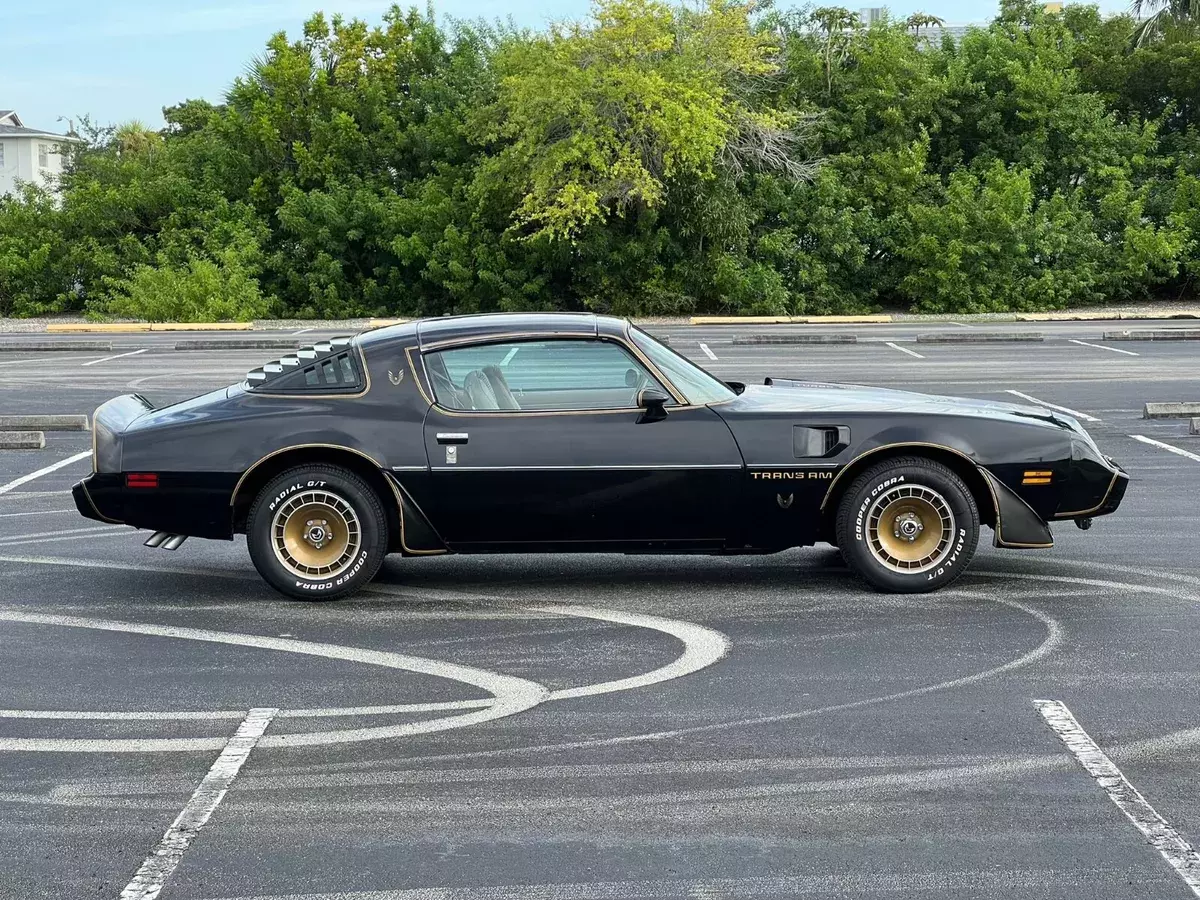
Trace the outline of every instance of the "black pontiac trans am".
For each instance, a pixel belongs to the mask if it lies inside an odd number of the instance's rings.
[[[928,395],[887,389],[767,378],[762,386],[721,381],[621,318],[568,314],[502,314],[423,320],[315,344],[250,372],[242,383],[159,409],[139,395],[123,395],[100,406],[94,417],[93,473],[74,486],[75,502],[84,517],[151,530],[148,546],[175,549],[188,536],[228,540],[244,532],[252,560],[264,579],[288,596],[310,599],[344,596],[372,580],[387,554],[582,552],[744,554],[773,552],[823,541],[837,546],[853,571],[879,591],[922,592],[948,585],[968,567],[984,524],[1000,548],[1049,548],[1052,520],[1073,520],[1082,527],[1118,508],[1129,479],[1074,419],[1043,408]]]

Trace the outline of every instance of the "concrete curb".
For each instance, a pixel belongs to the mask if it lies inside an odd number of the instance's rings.
[[[1200,402],[1147,402],[1144,407],[1143,414],[1143,419],[1186,418],[1200,416]]]
[[[151,331],[151,325],[147,323],[126,323],[122,324],[100,323],[86,323],[82,324],[47,324],[45,331],[49,334],[84,333],[142,333]]]
[[[932,333],[918,334],[917,343],[964,343],[968,344],[987,343],[1044,342],[1045,334],[1037,332],[1009,333],[965,332]]]
[[[0,432],[0,450],[15,450],[26,449],[39,450],[45,448],[45,438],[43,432],[37,431],[15,431],[11,432]]]
[[[1181,330],[1153,330],[1104,332],[1103,337],[1104,341],[1187,341],[1200,340],[1200,330],[1179,329]]]
[[[1073,312],[1031,313],[1016,314],[1016,320],[1032,322],[1061,321],[1169,320],[1200,319],[1200,311],[1176,311],[1132,313],[1127,312],[1095,313]]]
[[[791,316],[694,316],[689,319],[689,325],[729,325],[752,324],[791,324]]]
[[[412,320],[405,318],[396,318],[392,319],[370,319],[365,327],[370,328],[375,328],[391,326],[391,325],[406,324]]]
[[[891,323],[894,318],[890,315],[882,314],[878,315],[839,315],[817,316],[694,316],[689,319],[689,325],[742,325],[765,324],[882,324]]]
[[[88,431],[90,426],[88,415],[0,415],[0,431],[15,430],[38,429],[42,431]]]
[[[811,324],[885,324],[893,322],[893,316],[884,314],[877,315],[835,315],[800,317],[792,317],[792,323]]]
[[[225,322],[223,323],[151,323],[149,330],[153,332],[207,331],[238,332],[253,331],[253,323],[247,322]]]
[[[253,323],[65,323],[46,325],[46,333],[134,333],[157,332],[198,331],[253,331]]]
[[[762,345],[837,344],[857,344],[857,335],[851,334],[831,334],[827,333],[811,334],[781,333],[783,334],[765,334],[735,335],[732,340],[732,345]]]
[[[301,346],[297,340],[263,338],[242,340],[232,339],[201,339],[177,341],[173,348],[178,351],[215,350],[296,350]]]
[[[0,351],[13,352],[52,351],[107,352],[112,351],[112,341],[42,341],[0,341]]]

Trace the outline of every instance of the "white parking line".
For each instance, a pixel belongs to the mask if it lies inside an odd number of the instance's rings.
[[[549,699],[554,700],[597,695],[644,687],[691,674],[716,663],[728,653],[730,642],[722,633],[698,624],[636,613],[596,609],[584,606],[565,605],[532,607],[533,612],[580,617],[658,631],[676,638],[684,645],[684,652],[669,663],[656,669],[623,679],[557,690],[551,693]]]
[[[1041,715],[1083,767],[1105,791],[1113,802],[1176,871],[1196,896],[1200,897],[1200,856],[1182,836],[1154,809],[1079,724],[1068,708],[1063,703],[1053,700],[1034,700]]]
[[[47,356],[45,357],[23,358],[24,359],[10,360],[0,362],[0,366],[13,366],[22,365],[33,362],[42,362],[59,361],[59,357],[51,357]]]
[[[1080,880],[1073,872],[1000,868],[962,872],[872,872],[859,874],[844,871],[792,875],[758,874],[742,877],[664,878],[577,882],[531,883],[477,887],[447,887],[305,893],[277,893],[231,896],[224,892],[219,898],[206,894],[206,900],[629,900],[668,900],[672,898],[721,898],[727,900],[755,898],[927,896],[933,894],[950,897],[1080,895]],[[1088,872],[1088,882],[1099,895],[1101,885],[1116,892],[1128,889],[1129,876],[1106,870]]]
[[[1063,644],[1063,628],[1056,619],[1015,599],[976,592],[950,590],[952,594],[974,601],[990,600],[1021,611],[1041,621],[1046,627],[1046,638],[1035,648],[1000,665],[947,681],[929,684],[899,692],[830,705],[809,708],[791,712],[655,731],[561,743],[529,745],[521,747],[408,757],[422,761],[489,758],[529,753],[544,754],[561,750],[588,749],[670,739],[734,729],[744,730],[751,727],[826,715],[836,712],[860,709],[952,689],[989,680],[1034,663],[1055,653]],[[1055,580],[1074,585],[1081,580],[1076,578],[1028,575],[1029,579]],[[1009,573],[974,573],[1010,578]],[[1161,588],[1161,592],[1176,597],[1176,592]],[[1043,591],[1037,595],[1040,600],[1047,599],[1047,594]],[[1109,583],[1116,587],[1129,588],[1128,584]],[[1135,590],[1150,590],[1141,585]],[[0,738],[0,750],[6,749]]]
[[[1129,435],[1134,439],[1195,461],[1200,463],[1200,455],[1191,452],[1165,443],[1148,438],[1142,435]]]
[[[925,359],[925,356],[914,351],[900,346],[893,342],[885,342],[887,346],[906,354],[921,359]]]
[[[1044,401],[1027,394],[1014,390],[1006,390],[1006,393],[1016,396],[1035,404],[1041,406],[1067,413],[1085,421],[1092,422],[1101,422],[1099,418],[1090,415],[1076,410]]]
[[[88,542],[111,538],[125,538],[138,534],[132,529],[115,526],[111,528],[98,529],[85,534],[65,534],[55,538],[34,538],[15,540],[0,540],[0,548],[17,547],[27,547],[31,544],[69,544],[73,541]]]
[[[85,367],[108,361],[127,357],[147,352],[148,348],[144,348],[137,350],[97,359],[81,364]]]
[[[159,896],[166,882],[178,865],[187,849],[219,805],[241,768],[279,710],[271,708],[251,709],[187,803],[121,894],[119,900],[153,900]]]
[[[974,325],[956,321],[950,323],[959,327],[968,328],[975,328],[976,326]]]
[[[532,681],[472,667],[391,652],[267,636],[140,623],[32,613],[0,608],[0,622],[50,625],[129,634],[137,634],[285,652],[383,667],[462,682],[492,695],[492,702],[481,709],[396,725],[350,728],[316,732],[280,734],[263,738],[261,747],[313,746],[410,736],[469,726],[519,713],[538,705],[549,697],[548,689]],[[0,752],[96,752],[127,753],[199,751],[221,748],[226,743],[219,737],[146,738],[96,738],[92,739],[0,737]]]
[[[710,360],[717,360],[718,358],[715,353],[713,353],[706,343],[700,341],[699,346],[700,348]]]
[[[642,688],[692,674],[723,659],[731,646],[724,634],[698,624],[654,616],[566,604],[522,608],[525,613],[581,618],[651,630],[670,636],[683,643],[683,652],[671,661],[652,670],[624,678],[551,691],[537,683],[484,670],[383,651],[246,634],[31,613],[0,608],[0,622],[54,625],[236,645],[365,663],[452,679],[484,689],[492,697],[425,704],[347,708],[296,709],[280,712],[279,717],[318,718],[456,710],[478,711],[398,725],[280,735],[263,738],[262,747],[306,746],[400,737],[471,725],[521,712],[547,700],[563,700]],[[218,749],[224,744],[219,737],[129,739],[0,738],[0,751],[71,752],[170,752]],[[233,717],[228,711],[148,712],[61,711],[54,712],[0,709],[0,718],[51,718],[131,721]],[[10,562],[130,570],[128,563],[66,558],[0,556],[0,562]],[[369,591],[394,596],[488,601],[494,599],[472,594],[426,589],[394,589],[378,584]],[[212,575],[240,580],[247,577],[237,572],[135,566],[138,571]]]
[[[14,513],[8,513],[0,514],[0,518],[18,517],[22,517],[54,514],[77,513],[75,509],[65,509],[63,510],[44,510]]]
[[[26,539],[62,536],[74,536],[94,532],[110,531],[122,527],[115,525],[100,525],[42,532],[5,535],[0,535],[0,543],[7,543],[11,541],[22,541]]]
[[[5,548],[38,544],[65,542],[80,542],[85,541],[90,542],[101,539],[130,536],[134,535],[135,531],[117,526],[110,529],[100,530],[86,534],[78,534],[54,537],[0,541],[0,548]]]
[[[84,721],[205,721],[221,719],[241,719],[245,711],[225,710],[145,711],[0,709],[0,718],[13,719]],[[323,718],[410,714],[490,707],[494,702],[493,698],[482,699],[358,707],[307,708],[281,710],[277,717],[281,719],[296,718]]]
[[[28,482],[91,456],[91,451],[87,450],[21,477],[0,486],[0,495],[7,493]]]
[[[1133,356],[1141,355],[1135,352],[1117,348],[1104,346],[1104,345],[1086,342],[1081,340],[1069,339],[1069,343],[1105,350],[1116,353]]]

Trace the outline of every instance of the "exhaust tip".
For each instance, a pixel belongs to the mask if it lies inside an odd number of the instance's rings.
[[[163,542],[162,547],[167,550],[174,551],[178,549],[187,539],[187,535],[172,535]]]
[[[163,544],[167,539],[171,537],[170,533],[159,531],[161,532],[156,532],[144,542],[144,546],[152,548],[156,548]]]

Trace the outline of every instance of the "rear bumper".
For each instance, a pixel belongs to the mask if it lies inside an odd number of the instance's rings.
[[[93,474],[76,483],[72,488],[72,496],[78,511],[86,518],[110,524],[125,524],[122,515],[123,511],[121,507],[119,477]]]
[[[128,488],[123,473],[93,473],[73,486],[72,495],[77,509],[83,517],[111,524],[125,524],[138,528],[197,537],[229,540],[233,538],[231,496],[237,474],[213,473],[160,473],[160,487],[152,490]]]

